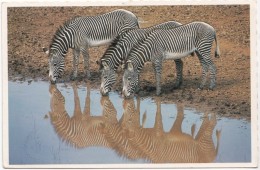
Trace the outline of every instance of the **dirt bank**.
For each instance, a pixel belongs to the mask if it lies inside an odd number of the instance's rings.
[[[197,88],[201,79],[201,67],[197,56],[184,58],[184,68],[183,72],[184,76],[183,84],[180,89],[172,89],[175,79],[175,64],[171,61],[166,61],[163,66],[162,89],[163,92],[162,97],[167,101],[183,102],[187,104],[203,110],[212,111],[220,115],[228,116],[243,117],[249,118],[251,113],[250,108],[250,40],[249,36],[250,32],[249,19],[250,21],[249,6],[243,5],[221,6],[217,6],[151,6],[119,7],[84,7],[78,8],[67,7],[43,8],[39,7],[27,8],[8,8],[8,70],[9,80],[18,80],[39,79],[47,81],[48,71],[48,58],[42,51],[42,47],[48,47],[57,28],[67,20],[75,16],[84,15],[95,15],[104,13],[115,9],[122,8],[129,10],[136,14],[141,20],[140,27],[145,27],[171,20],[175,20],[184,24],[194,21],[203,21],[208,23],[216,29],[221,53],[221,58],[212,58],[217,68],[217,86],[214,91],[202,90],[198,90]],[[155,95],[155,80],[153,70],[149,62],[143,70],[140,77],[142,90],[139,95],[143,97]],[[100,76],[95,61],[102,56],[106,47],[91,48],[89,51],[91,58],[90,64],[93,77],[91,81],[92,86],[98,88],[100,84]],[[61,80],[67,81],[72,67],[72,54],[70,50],[66,58],[66,65],[65,74]],[[122,73],[119,73],[119,78],[114,90],[121,91],[121,79]],[[83,81],[82,66],[82,57],[80,63],[79,81]]]

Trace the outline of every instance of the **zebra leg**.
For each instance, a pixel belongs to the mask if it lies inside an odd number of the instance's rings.
[[[77,78],[78,68],[79,60],[80,50],[78,49],[74,49],[73,52],[73,69],[72,73],[70,77],[71,80],[75,80]]]
[[[139,93],[141,91],[140,80],[140,74],[138,74],[138,80],[139,80],[136,88],[135,93]]]
[[[209,89],[212,90],[213,90],[216,85],[216,71],[217,73],[216,68],[213,62],[210,60],[209,64],[210,76],[210,84]]]
[[[159,61],[154,64],[154,68],[156,79],[156,94],[158,97],[161,93],[161,84],[160,86],[161,81],[161,77],[162,63],[163,62]]]
[[[91,77],[89,63],[89,54],[87,50],[87,48],[82,48],[81,50],[83,54],[84,60],[84,71],[87,78],[88,79],[92,78]]]
[[[181,86],[183,78],[182,76],[183,70],[183,63],[181,59],[177,59],[175,60],[174,60],[176,65],[176,69],[177,75],[176,84],[175,82],[174,88],[179,88]]]
[[[209,89],[212,90],[213,90],[213,89],[216,85],[216,68],[210,57],[210,49],[211,49],[209,46],[208,50],[203,51],[203,54],[202,52],[198,52],[201,54],[200,61],[202,65],[202,67],[206,67],[206,68],[207,73],[209,68],[210,72],[210,84]],[[203,86],[205,85],[206,79],[206,75],[205,78]]]
[[[199,88],[201,91],[204,87],[206,83],[206,81],[208,70],[208,66],[204,59],[199,51],[196,51],[196,53],[199,59],[202,66],[202,78],[200,86],[199,84]]]

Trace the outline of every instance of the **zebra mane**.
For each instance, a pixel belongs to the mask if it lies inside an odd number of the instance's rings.
[[[81,16],[75,16],[71,18],[72,19],[67,20],[62,24],[64,25],[60,25],[58,29],[56,31],[51,41],[50,48],[55,41],[56,37],[60,35],[60,33],[61,35],[64,29],[69,27],[72,23],[74,23],[76,19],[80,17]]]
[[[125,35],[129,32],[135,29],[136,28],[130,28],[132,29],[128,29],[127,31],[120,33],[122,34],[117,35],[115,39],[113,40],[109,46],[110,47],[114,46],[120,41],[123,36],[124,38],[124,34]]]
[[[116,37],[111,43],[107,49],[105,51],[103,55],[100,59],[101,60],[97,61],[97,65],[98,63],[100,65],[100,69],[99,69],[100,71],[103,67],[102,62],[101,64],[102,58],[103,60],[105,55],[110,49],[111,48],[115,47],[122,38],[122,37],[132,30],[136,29],[134,28],[131,29],[128,29],[128,30],[116,36]]]

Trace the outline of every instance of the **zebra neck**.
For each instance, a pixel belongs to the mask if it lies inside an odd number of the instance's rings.
[[[133,62],[132,62],[134,69],[135,70],[139,73],[140,73],[144,65],[144,62],[138,61],[135,62],[136,61],[132,60]]]
[[[113,63],[110,67],[112,70],[116,71],[118,68],[120,64],[123,64],[121,63],[115,63],[113,66]]]
[[[123,41],[119,43],[118,42],[118,47],[116,48],[117,50],[116,52],[121,55],[118,55],[119,58],[118,58],[123,64],[123,62],[127,57],[130,51],[133,46],[133,43],[132,43],[128,41]]]
[[[129,60],[132,62],[134,69],[135,70],[139,73],[142,69],[143,68],[145,63],[149,61],[150,61],[150,57],[145,56],[145,53],[140,54],[142,55],[136,55],[128,59]]]
[[[74,48],[73,38],[74,36],[73,32],[67,27],[65,26],[60,28],[59,28],[55,34],[53,40],[52,39],[51,49],[54,49],[65,55],[67,52],[69,48]]]
[[[113,69],[115,72],[118,68],[118,67],[124,63],[125,59],[126,58],[128,53],[129,53],[130,49],[129,45],[123,44],[118,44],[118,46],[110,49],[110,50],[107,51],[105,56],[104,59],[100,59],[106,61],[108,64],[109,62],[110,69]]]
[[[133,48],[134,44],[135,43],[128,42],[124,43],[124,45],[122,47],[122,51],[123,55],[122,53],[123,58],[121,59],[125,60],[127,57],[132,48]]]

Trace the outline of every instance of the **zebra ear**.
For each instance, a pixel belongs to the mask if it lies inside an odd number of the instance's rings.
[[[127,68],[129,71],[133,71],[134,67],[133,69],[133,65],[130,60],[129,62],[128,60],[127,64]]]
[[[108,70],[109,68],[106,62],[104,61],[101,62],[105,70]]]
[[[43,49],[43,53],[44,52],[47,54],[49,54],[49,49],[44,47],[41,49]]]

